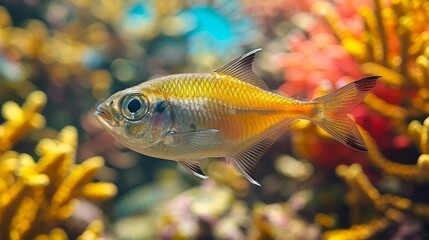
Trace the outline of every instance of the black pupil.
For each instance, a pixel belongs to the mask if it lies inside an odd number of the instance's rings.
[[[134,113],[135,113],[141,108],[141,104],[139,100],[135,99],[132,99],[128,104],[127,109],[128,107],[129,112]]]

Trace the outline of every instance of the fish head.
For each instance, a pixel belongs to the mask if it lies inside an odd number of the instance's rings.
[[[148,148],[156,144],[166,136],[171,130],[173,122],[169,105],[164,96],[155,90],[149,88],[139,87],[133,87],[115,93],[100,104],[94,114],[97,119],[103,127],[119,141],[132,150],[139,152],[144,153],[144,149]]]

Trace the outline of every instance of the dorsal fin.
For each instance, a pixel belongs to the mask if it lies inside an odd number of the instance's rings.
[[[255,75],[252,69],[252,65],[254,61],[256,53],[262,49],[260,48],[251,51],[235,59],[224,66],[215,70],[214,72],[221,74],[229,75],[238,79],[246,82],[256,86],[264,90],[269,90],[269,89],[265,82]]]

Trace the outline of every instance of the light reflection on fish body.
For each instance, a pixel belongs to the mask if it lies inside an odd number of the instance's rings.
[[[255,55],[260,49],[256,49],[236,59],[211,73],[177,74],[154,79],[116,93],[100,104],[95,114],[100,123],[119,141],[129,148],[140,153],[158,158],[175,160],[199,177],[207,178],[198,166],[206,159],[214,157],[218,158],[223,157],[232,163],[240,174],[244,175],[250,182],[259,185],[254,178],[255,168],[260,158],[278,137],[290,128],[300,119],[307,119],[320,126],[339,141],[354,149],[366,151],[365,144],[354,123],[346,114],[352,108],[361,102],[368,92],[375,88],[377,76],[368,77],[349,84],[326,96],[310,101],[300,101],[270,92],[266,84],[252,72],[252,65]]]

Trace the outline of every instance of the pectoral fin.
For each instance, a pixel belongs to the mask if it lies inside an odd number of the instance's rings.
[[[218,130],[214,129],[204,129],[202,130],[183,132],[172,131],[166,136],[164,140],[164,144],[173,147],[177,148],[180,152],[192,152],[199,149],[206,147],[212,144],[219,144],[218,134]]]
[[[196,160],[192,161],[179,161],[177,162],[188,170],[192,172],[194,175],[203,179],[208,179],[209,177],[204,174],[201,169],[199,165],[201,164],[201,161]]]

